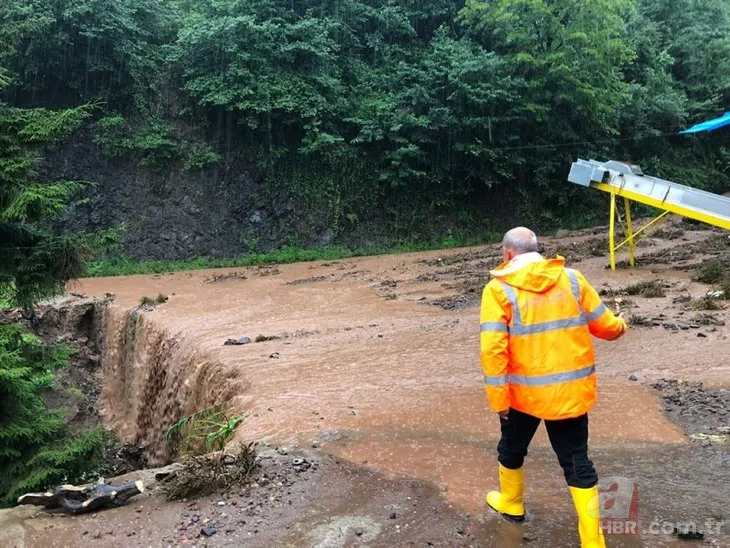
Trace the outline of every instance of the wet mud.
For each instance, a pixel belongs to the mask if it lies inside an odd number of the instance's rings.
[[[170,459],[160,445],[161,433],[179,418],[219,402],[246,416],[234,441],[259,441],[261,447],[290,447],[280,467],[297,480],[290,503],[276,486],[284,476],[258,488],[256,516],[240,516],[240,508],[230,512],[205,506],[219,498],[197,500],[199,510],[155,501],[146,526],[157,530],[123,539],[128,546],[203,543],[298,546],[418,545],[457,546],[578,546],[575,516],[563,478],[543,429],[538,430],[527,460],[526,503],[533,519],[522,527],[506,524],[484,508],[484,493],[497,485],[496,447],[500,424],[487,407],[478,360],[478,306],[482,287],[502,257],[498,244],[479,248],[365,258],[354,260],[82,281],[78,291],[101,296],[110,291],[117,295],[106,316],[106,338],[101,350],[103,388],[101,396],[102,417],[122,438],[145,447],[154,464]],[[580,269],[613,309],[635,319],[627,336],[617,343],[596,342],[599,400],[591,415],[591,455],[601,477],[636,481],[640,494],[638,535],[611,535],[610,546],[681,546],[668,525],[681,522],[718,523],[729,520],[725,485],[730,485],[729,443],[696,435],[720,435],[728,424],[722,395],[730,386],[729,312],[720,300],[712,311],[695,308],[713,287],[691,280],[691,265],[722,256],[728,245],[722,233],[675,221],[638,249],[639,268],[608,271],[601,228],[544,238],[545,254],[566,256],[569,265]],[[221,520],[213,537],[188,539],[198,525],[179,528],[195,518]],[[389,505],[403,505],[418,492],[426,503],[417,507],[416,516],[390,519]],[[306,452],[318,466],[296,474],[284,463],[298,451]],[[704,543],[721,546],[730,544],[730,530],[707,529]],[[168,302],[132,313],[143,295],[169,294]],[[91,519],[113,520],[135,510],[121,509]],[[665,258],[688,249],[696,254],[687,259]],[[252,344],[224,345],[224,340],[245,338]],[[281,514],[276,504],[296,510],[293,515]],[[306,535],[321,530],[319,541]],[[378,530],[369,541],[366,532]]]
[[[147,487],[146,492],[130,500],[126,506],[111,511],[73,517],[62,514],[49,514],[30,507],[19,508],[13,515],[0,512],[0,524],[5,531],[16,530],[15,545],[54,547],[90,545],[102,547],[137,546],[300,546],[335,547],[377,545],[399,546],[405,541],[421,546],[479,546],[478,536],[484,533],[482,524],[446,502],[434,486],[412,478],[387,478],[372,470],[345,462],[335,457],[310,450],[290,450],[279,448],[262,451],[249,484],[230,491],[194,499],[169,502],[164,499],[152,471],[121,477],[142,477]]]

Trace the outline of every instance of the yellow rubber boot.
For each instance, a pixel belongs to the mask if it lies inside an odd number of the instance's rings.
[[[521,522],[525,520],[525,515],[523,503],[524,481],[524,468],[514,469],[509,469],[499,464],[499,478],[501,491],[490,491],[486,496],[486,502],[493,509],[509,520],[517,522]]]
[[[600,525],[599,491],[597,486],[590,488],[580,488],[569,486],[574,505],[578,516],[578,526],[581,543],[581,548],[606,548],[605,540]]]

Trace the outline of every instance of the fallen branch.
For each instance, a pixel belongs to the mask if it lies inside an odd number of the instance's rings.
[[[48,509],[62,509],[69,514],[76,515],[107,508],[121,506],[131,497],[141,493],[145,490],[142,481],[135,481],[116,486],[100,483],[88,486],[63,485],[51,491],[43,493],[30,493],[20,496],[17,503],[42,506]]]

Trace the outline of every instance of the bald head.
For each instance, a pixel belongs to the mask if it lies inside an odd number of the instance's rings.
[[[502,242],[502,246],[504,250],[505,260],[509,260],[518,255],[530,252],[537,252],[539,249],[537,238],[533,231],[525,227],[516,227],[505,233]]]

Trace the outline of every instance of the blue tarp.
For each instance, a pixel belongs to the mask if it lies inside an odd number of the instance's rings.
[[[730,124],[730,112],[727,112],[721,117],[713,119],[697,124],[689,128],[679,132],[681,134],[687,134],[705,131],[711,131]]]

